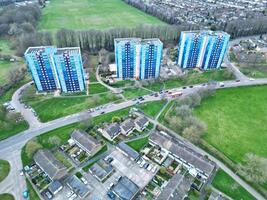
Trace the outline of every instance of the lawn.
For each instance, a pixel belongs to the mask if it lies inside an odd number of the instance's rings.
[[[135,140],[132,141],[127,143],[127,145],[128,145],[132,148],[138,152],[140,152],[143,147],[147,144],[148,144],[148,137],[144,137],[146,138],[143,138]]]
[[[0,194],[0,199],[3,200],[15,200],[15,199],[11,194],[5,193],[4,194]]]
[[[109,91],[108,89],[99,83],[95,83],[93,84],[89,84],[89,93],[90,95],[94,94],[103,93]]]
[[[13,51],[10,47],[10,41],[6,39],[0,38],[0,54],[7,55],[13,55],[15,54],[14,49]]]
[[[132,99],[138,97],[150,94],[150,92],[144,89],[140,88],[126,88],[128,89],[124,89],[123,95],[128,99]]]
[[[21,62],[13,62],[0,60],[0,75],[1,73],[0,80],[0,86],[6,84],[6,83],[8,79],[8,74],[13,70],[17,68],[19,68],[23,65],[25,65]]]
[[[63,155],[64,154],[59,151],[56,151],[54,154],[57,159],[58,160],[68,169],[72,168],[72,163],[71,165],[70,161]]]
[[[134,86],[135,81],[131,80],[121,80],[116,82],[110,85],[113,87],[118,88],[127,87]]]
[[[41,135],[37,136],[37,141],[41,146],[41,147],[49,149],[56,147],[56,145],[49,142],[49,138],[56,136],[60,139],[60,145],[61,145],[67,142],[70,137],[70,136],[73,131],[74,130],[80,128],[79,123],[76,123],[61,127],[48,132]],[[21,153],[21,157],[23,165],[24,166],[28,165],[34,160],[32,160],[33,158],[28,156],[26,152],[26,144],[23,148]]]
[[[29,200],[40,200],[40,199],[36,192],[32,186],[28,179],[26,179],[27,187],[27,188],[29,191]]]
[[[232,199],[243,200],[252,200],[256,199],[242,187],[233,179],[227,174],[222,170],[220,169],[217,173],[212,183],[213,186],[217,189],[224,193],[230,197],[234,198]]]
[[[161,110],[166,103],[166,101],[162,100],[164,101],[157,101],[149,102],[142,104],[140,104],[136,107],[141,110],[147,115],[154,118]]]
[[[234,79],[234,75],[230,72],[225,69],[220,70],[210,71],[209,71],[201,73],[199,72],[193,71],[189,71],[189,73],[181,77],[176,78],[172,78],[164,81],[158,81],[147,86],[145,86],[146,88],[154,91],[158,91],[162,89],[168,89],[191,85],[203,83],[205,83],[212,80],[217,81],[230,80]]]
[[[54,97],[51,95],[35,95],[35,89],[32,87],[25,91],[22,98],[22,101],[29,105],[33,107],[36,112],[38,113],[39,117],[42,122],[46,122],[52,120],[68,115],[76,113],[91,108],[111,102],[113,102],[119,99],[119,97],[111,93],[100,94],[95,96],[68,96]],[[46,109],[51,107],[53,105],[53,109]]]
[[[10,170],[10,165],[8,161],[4,160],[0,160],[0,182],[4,180],[8,175]]]
[[[246,153],[253,153],[259,156],[267,157],[267,147],[266,143],[267,139],[267,94],[267,86],[257,86],[253,87],[244,87],[220,90],[216,92],[216,95],[203,101],[200,107],[195,110],[197,116],[208,125],[207,131],[203,138],[203,139],[223,153],[229,158],[236,163],[241,162]]]
[[[128,5],[120,0],[81,0],[77,1],[69,0],[64,0],[64,2],[57,0],[51,0],[45,9],[43,9],[43,13],[40,24],[38,26],[40,30],[50,31],[54,32],[61,28],[73,29],[74,30],[97,29],[104,29],[116,27],[135,27],[141,24],[157,24],[162,25],[165,23],[158,19],[143,12],[135,8]]]

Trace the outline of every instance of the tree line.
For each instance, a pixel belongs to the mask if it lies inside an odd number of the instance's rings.
[[[211,29],[214,30],[223,30],[229,33],[231,36],[233,38],[252,35],[267,33],[267,17],[260,17],[262,18],[244,19],[239,19],[215,25],[216,24],[211,24]],[[150,4],[145,4],[143,0],[122,0],[125,2],[130,5],[139,9],[149,14],[154,16],[167,23],[177,25],[182,24],[185,26],[188,24],[185,22],[181,22],[177,17],[177,13],[172,10],[173,9],[167,8],[163,8],[156,5]]]
[[[97,53],[103,48],[109,51],[114,51],[114,39],[117,38],[138,37],[146,39],[147,38],[158,38],[166,44],[173,43],[177,44],[181,31],[198,29],[198,26],[177,26],[165,25],[161,26],[155,25],[143,25],[135,28],[114,28],[106,30],[91,30],[77,31],[73,30],[63,29],[58,30],[53,41],[53,35],[49,32],[36,32],[22,35],[18,37],[15,43],[18,55],[23,55],[24,51],[30,46],[46,45],[50,45],[54,44],[60,47],[69,47],[80,46],[82,50],[90,51],[88,52],[93,53]]]

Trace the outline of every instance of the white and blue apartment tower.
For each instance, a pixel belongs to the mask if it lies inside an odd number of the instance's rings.
[[[221,65],[223,61],[225,54],[227,50],[230,37],[230,35],[224,32],[218,31],[212,32],[214,31],[186,31],[181,33],[179,44],[178,53],[178,60],[177,62],[180,67],[184,69],[196,68],[200,68],[204,70],[214,69],[218,69]]]
[[[83,67],[81,55],[79,47],[63,48],[58,48],[50,46],[46,46],[44,47],[31,47],[27,49],[24,55],[27,62],[28,67],[38,92],[52,92],[58,90],[66,93],[73,92],[77,92],[84,91],[86,88],[85,73]]]
[[[117,68],[117,76],[118,78],[127,79],[137,78],[139,77],[140,59],[140,54],[141,44],[140,46],[141,39],[137,38],[124,38],[122,39],[116,39],[114,40],[115,50],[115,57]]]
[[[117,78],[124,79],[142,79],[140,80],[147,79],[158,78],[160,73],[160,69],[162,58],[162,54],[163,46],[162,42],[158,39],[147,39],[143,40],[139,38],[122,38],[114,40],[115,50],[115,57],[117,68]]]
[[[55,66],[61,87],[61,90],[66,93],[73,92],[80,92],[85,91],[86,87],[85,73],[84,72],[81,55],[79,47],[71,47],[69,48],[58,48],[56,52],[54,53],[53,58]]]
[[[141,80],[146,79],[151,79],[158,78],[160,74],[160,68],[162,60],[163,43],[158,39],[144,39],[146,40],[142,40],[141,45],[140,68],[140,75],[139,77]]]
[[[53,55],[56,50],[56,48],[52,46],[48,46],[44,47],[31,47],[27,49],[24,55],[30,72],[32,76],[32,78],[39,93],[40,92],[51,92],[60,89],[59,80],[58,80],[56,71],[55,67],[53,63]]]

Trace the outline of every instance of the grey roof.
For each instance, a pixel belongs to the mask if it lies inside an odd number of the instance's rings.
[[[57,180],[62,178],[66,176],[67,174],[67,170],[65,166],[55,158],[55,157],[50,151],[46,149],[41,149],[43,150],[38,150],[35,154],[33,158],[34,158],[34,160],[43,171],[53,180]]]
[[[188,192],[191,186],[192,182],[190,182],[187,178],[182,175],[178,173],[172,177],[164,189],[157,198],[156,200],[183,200],[184,198]]]
[[[115,123],[111,124],[105,128],[106,131],[110,136],[112,138],[116,136],[120,133],[120,125],[118,123]]]
[[[213,191],[210,195],[210,196],[208,200],[222,200],[227,198],[223,198],[220,194],[217,194],[217,193]]]
[[[85,132],[86,131],[78,130],[74,130],[72,134],[71,135],[72,139],[76,141],[85,149],[89,152],[93,151],[99,146],[101,146],[101,143],[93,137]]]
[[[80,54],[80,47],[67,47],[65,48],[57,48],[57,50],[55,54],[56,55],[62,55],[66,53],[71,55],[72,54]]]
[[[67,181],[67,185],[80,197],[83,198],[87,196],[90,192],[89,188],[78,178],[74,175],[70,177],[69,177]]]
[[[133,182],[128,178],[125,176],[121,178],[120,178],[118,182],[112,189],[112,191],[120,198],[118,199],[125,200],[130,200],[134,198],[139,191],[139,187]]]
[[[132,119],[129,119],[125,120],[125,121],[121,123],[121,129],[122,129],[126,132],[128,132],[134,128],[135,126],[134,121]]]
[[[50,184],[48,188],[50,192],[51,191],[54,195],[55,191],[56,193],[57,191],[58,190],[62,187],[63,187],[61,183],[57,180],[55,181],[54,181]]]
[[[202,171],[208,175],[210,175],[213,171],[215,167],[215,163],[206,158],[202,155],[198,153],[184,145],[181,141],[175,139],[168,136],[163,135],[157,132],[151,134],[150,139],[153,143],[157,144],[171,152],[173,154]]]
[[[138,158],[139,158],[139,153],[123,142],[120,142],[117,146],[117,147],[127,154],[129,156],[135,160]]]
[[[135,119],[135,123],[139,125],[137,126],[143,127],[144,127],[144,126],[148,121],[148,119],[144,116],[139,116],[139,117]]]
[[[90,168],[90,172],[94,175],[97,176],[98,179],[102,181],[102,180],[110,174],[113,170],[114,169],[112,165],[106,161],[102,159],[101,159]]]

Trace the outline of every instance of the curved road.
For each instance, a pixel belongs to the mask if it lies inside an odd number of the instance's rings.
[[[87,118],[101,115],[103,111],[107,113],[135,105],[137,102],[132,100],[124,101],[123,103],[115,104],[109,104],[97,111],[89,113],[86,111],[64,117],[45,123],[39,122],[30,109],[25,109],[23,104],[21,104],[19,100],[21,92],[32,83],[28,83],[19,88],[13,95],[11,103],[17,111],[21,112],[22,115],[31,127],[27,130],[0,142],[0,158],[10,161],[11,167],[11,171],[8,177],[4,181],[0,183],[0,193],[9,192],[15,196],[17,200],[22,200],[22,193],[26,188],[25,178],[19,175],[19,170],[23,167],[20,158],[21,149],[25,145],[27,141],[34,137],[44,133],[66,125],[81,121]],[[251,81],[245,76],[226,58],[225,62],[232,70],[240,82],[232,81],[224,81],[224,88],[267,84],[267,78],[263,79],[258,79]],[[236,181],[245,188],[257,199],[264,200],[264,197],[261,195],[226,166],[221,162],[210,155],[208,156],[220,167],[230,175]],[[196,85],[192,88],[183,89],[183,96],[193,93],[206,86]],[[161,100],[161,96],[157,97],[147,95],[142,103],[144,102]],[[206,152],[190,143],[189,143],[197,152],[208,155]],[[98,74],[98,67],[96,75],[98,81],[105,86]],[[177,137],[179,136],[170,130],[169,132]],[[113,92],[117,93],[119,91],[110,88]],[[222,89],[218,84],[215,89]],[[182,90],[182,88],[171,89],[174,90]],[[154,123],[158,123],[155,119]]]

